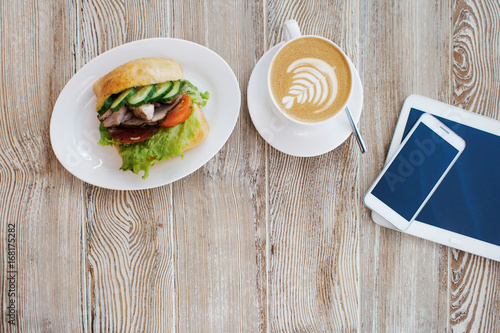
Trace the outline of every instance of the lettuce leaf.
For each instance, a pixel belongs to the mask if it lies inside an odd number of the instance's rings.
[[[186,94],[190,96],[193,103],[199,104],[201,106],[205,106],[209,98],[209,92],[207,91],[203,93],[199,91],[197,87],[192,84],[187,80],[185,80],[181,82],[182,86],[182,87],[180,91],[180,94]]]
[[[120,169],[125,171],[130,170],[137,174],[142,170],[146,172],[142,178],[145,179],[149,176],[149,168],[153,166],[156,162],[172,158],[176,156],[184,157],[181,148],[187,145],[193,137],[195,137],[198,130],[202,125],[196,115],[196,112],[192,112],[189,118],[184,122],[173,127],[161,127],[158,132],[146,140],[136,143],[122,143],[112,138],[109,134],[107,129],[101,124],[99,129],[101,137],[97,144],[104,146],[115,145],[119,146],[119,154],[122,158],[123,162]]]

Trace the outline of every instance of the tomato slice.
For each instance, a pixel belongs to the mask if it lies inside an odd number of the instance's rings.
[[[172,127],[177,125],[187,120],[191,114],[192,108],[192,103],[191,99],[188,95],[184,94],[181,98],[180,102],[170,111],[168,113],[164,121],[159,126],[166,127]]]

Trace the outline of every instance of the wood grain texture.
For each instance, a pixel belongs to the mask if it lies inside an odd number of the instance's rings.
[[[82,262],[84,255],[84,231],[81,219],[84,210],[81,195],[83,184],[68,173],[58,162],[51,150],[48,130],[52,108],[60,91],[76,70],[74,60],[67,53],[61,54],[57,50],[71,50],[76,42],[72,24],[75,15],[61,3],[21,1],[3,1],[0,7],[0,48],[0,68],[1,72],[0,97],[1,118],[0,125],[0,229],[0,273],[1,307],[0,332],[67,331],[83,330],[85,314],[82,295],[84,283],[81,278],[85,268]],[[15,224],[15,294],[11,297],[7,291],[7,277],[12,275],[6,265],[7,223]],[[6,308],[10,301],[14,299],[17,317],[14,325],[7,323]],[[64,204],[59,204],[64,197]]]
[[[88,288],[89,327],[94,331],[162,331],[164,327],[173,327],[173,271],[169,223],[171,219],[168,210],[171,205],[170,186],[152,191],[131,192],[119,191],[111,191],[94,188],[87,190],[87,206],[89,211],[87,232],[88,240],[88,273],[87,278]]]
[[[452,71],[453,93],[453,102],[456,106],[496,119],[500,119],[500,79],[500,26],[499,22],[500,12],[500,3],[494,1],[453,1],[453,66]]]
[[[451,37],[450,6],[441,2],[424,2],[398,1],[393,3],[369,1],[363,4],[361,25],[362,73],[365,95],[363,129],[370,153],[362,156],[358,183],[359,193],[362,197],[382,168],[404,99],[412,93],[417,93],[439,100],[446,101],[450,99]],[[446,249],[436,244],[380,227],[371,220],[368,208],[361,208],[362,212],[360,231],[360,292],[361,296],[360,315],[360,331],[433,332],[446,330],[448,326],[448,253]]]
[[[373,332],[496,332],[500,326],[500,264],[375,225],[361,201],[365,192],[382,167],[403,102],[410,93],[418,93],[500,120],[500,5],[497,0],[409,1],[308,1],[133,0],[3,1],[0,5],[0,277],[0,332],[341,332],[350,331]],[[111,191],[85,184],[65,170],[51,151],[48,127],[53,106],[66,83],[86,63],[112,47],[147,37],[177,37],[197,42],[215,51],[228,62],[240,82],[242,105],[236,129],[220,152],[201,169],[174,184],[143,191]],[[318,34],[331,39],[344,48],[360,72],[365,95],[361,129],[370,152],[361,156],[352,137],[329,154],[311,158],[297,158],[283,154],[266,144],[251,123],[246,102],[247,83],[254,66],[265,51],[280,41],[283,21],[296,18],[304,34]],[[14,326],[7,323],[8,288],[8,223],[16,224],[16,292],[17,318]]]
[[[86,185],[87,259],[88,270],[86,278],[87,288],[88,328],[92,331],[125,331],[162,332],[174,329],[174,280],[172,242],[172,189],[171,185],[147,191],[112,191]],[[82,65],[110,48],[138,39],[168,35],[171,28],[168,7],[159,2],[103,1],[86,1],[81,4],[82,21],[86,22],[81,32],[82,53],[78,55],[82,60]]]
[[[500,27],[499,23],[500,11],[500,3],[496,1],[454,1],[453,6],[453,68],[452,72],[453,96],[451,103],[468,110],[496,119],[500,120]],[[500,326],[500,267],[499,263],[456,250],[449,250],[450,276],[449,324],[452,332],[490,332],[497,331]]]
[[[252,68],[262,53],[261,38],[263,28],[262,6],[255,2],[237,1],[229,2],[207,1],[195,2],[179,1],[173,3],[174,23],[174,37],[190,40],[206,46],[218,53],[228,62],[238,78],[243,97],[240,117],[231,136],[226,144],[216,156],[197,172],[173,184],[176,297],[177,305],[176,324],[180,331],[199,332],[261,332],[266,330],[265,209],[265,150],[263,141],[252,127],[245,100],[247,84]],[[192,20],[181,20],[180,17],[190,17]]]
[[[268,281],[269,325],[272,332],[328,332],[356,330],[358,323],[358,225],[356,221],[357,210],[355,186],[358,164],[358,151],[350,139],[331,153],[312,158],[299,158],[286,155],[270,148],[268,155],[268,203],[269,207],[268,236],[268,266],[269,276]],[[355,50],[356,35],[352,34],[353,40],[346,40],[343,26],[351,15],[350,6],[341,1],[329,3],[318,1],[297,2],[293,1],[269,1],[267,10],[269,17],[266,36],[270,47],[282,40],[281,28],[284,21],[292,18],[298,21],[302,34],[318,34],[331,39],[342,47],[350,46],[348,50]],[[359,56],[354,53],[354,60]]]

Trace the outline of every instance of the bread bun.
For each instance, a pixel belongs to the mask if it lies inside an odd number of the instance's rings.
[[[132,60],[114,69],[96,81],[93,86],[93,92],[97,98],[96,111],[101,107],[110,95],[118,93],[128,88],[171,81],[179,80],[183,78],[183,72],[181,66],[175,61],[166,58],[156,57],[149,57]]]
[[[207,121],[202,111],[201,107],[197,104],[193,104],[194,106],[194,112],[196,112],[196,115],[201,125],[197,132],[196,136],[191,139],[188,145],[187,145],[181,148],[182,152],[184,152],[197,146],[203,142],[206,138],[209,132],[209,126]]]

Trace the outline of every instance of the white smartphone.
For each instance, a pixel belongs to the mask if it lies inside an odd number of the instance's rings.
[[[364,198],[365,205],[383,217],[397,228],[403,230],[407,229],[426,203],[465,148],[465,141],[455,133],[430,114],[423,114],[408,133],[394,156],[382,171],[370,188]]]

